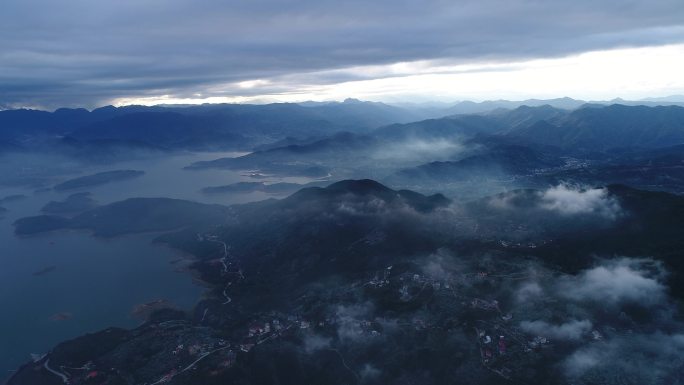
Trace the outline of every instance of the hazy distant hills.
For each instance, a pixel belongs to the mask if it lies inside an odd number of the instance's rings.
[[[266,146],[261,150],[240,158],[231,158],[224,161],[202,162],[196,166],[215,166],[219,167],[233,165],[245,167],[250,167],[266,161],[278,161],[311,160],[312,156],[319,160],[354,153],[358,156],[368,156],[367,152],[397,143],[426,141],[430,142],[440,140],[465,139],[480,134],[493,134],[504,127],[492,120],[485,117],[474,115],[465,115],[437,119],[433,119],[403,124],[394,124],[371,130],[366,134],[347,132],[338,133],[327,137],[296,141],[292,139],[282,142],[282,146]]]
[[[110,162],[164,154],[173,151],[242,150],[251,152],[245,156],[215,159],[188,165],[189,169],[220,168],[241,171],[256,178],[302,177],[330,181],[354,178],[369,178],[426,193],[440,191],[472,198],[487,190],[481,186],[467,194],[468,181],[476,180],[488,184],[492,193],[502,188],[537,187],[552,183],[570,182],[588,184],[620,183],[644,189],[657,189],[678,193],[684,191],[684,171],[680,145],[684,145],[684,107],[584,104],[574,109],[559,108],[560,100],[538,101],[511,109],[498,107],[485,113],[452,115],[413,121],[424,112],[377,103],[348,100],[342,103],[273,104],[267,105],[207,105],[184,107],[106,107],[92,111],[62,109],[52,112],[20,110],[0,112],[0,153],[28,150],[65,155],[87,161]],[[236,189],[215,184],[223,193]]]
[[[565,114],[554,115],[549,118],[540,120],[528,126],[520,126],[512,130],[509,135],[523,138],[529,141],[568,148],[592,150],[601,150],[624,147],[661,147],[684,143],[684,108],[676,106],[661,106],[655,107],[612,105],[604,107],[593,107],[581,108]]]
[[[578,108],[587,102],[566,97],[565,98],[549,99],[542,100],[540,99],[531,99],[520,101],[499,100],[478,102],[466,101],[461,102],[448,109],[451,114],[466,114],[483,113],[499,109],[507,109],[509,110],[524,106],[533,107],[538,107],[547,105],[556,108],[569,110]]]
[[[408,109],[377,102],[370,102],[353,99],[347,99],[343,102],[304,104],[300,105],[311,109],[311,113],[316,114],[322,119],[337,122],[342,122],[347,128],[345,129],[353,131],[361,128],[378,127],[393,123],[404,123],[421,120],[432,116],[418,110]],[[443,116],[439,112],[437,116]]]
[[[193,256],[187,266],[208,288],[191,311],[171,309],[157,312],[133,331],[111,329],[60,344],[45,357],[20,368],[8,383],[13,385],[74,383],[141,384],[272,384],[443,384],[458,381],[470,384],[565,384],[567,363],[602,360],[571,383],[676,383],[682,375],[684,270],[684,107],[586,103],[566,98],[545,101],[462,103],[454,107],[400,107],[349,100],[339,103],[101,108],[97,110],[0,111],[0,148],[34,150],[16,157],[18,166],[5,167],[4,174],[48,167],[21,163],[47,149],[82,159],[108,158],[137,151],[161,154],[181,150],[173,169],[199,159],[179,175],[131,165],[98,169],[49,183],[61,195],[33,213],[14,222],[15,235],[27,236],[58,230],[86,230],[101,238],[158,231],[157,240]],[[97,190],[101,204],[82,189],[134,177],[158,183],[157,175],[206,195],[200,196],[220,203],[231,194],[287,197],[227,206],[160,197],[123,197],[113,203],[104,185]],[[188,158],[185,150],[241,149],[251,151],[243,156],[200,154]],[[220,167],[240,172],[240,179],[221,175],[190,170]],[[646,358],[658,370],[642,370]]]
[[[33,110],[0,110],[0,152],[33,149],[58,151],[73,155],[92,157],[88,150],[94,148],[103,153],[117,154],[125,146],[145,150],[185,149],[198,150],[233,149],[248,150],[288,139],[290,144],[301,144],[303,138],[321,138],[343,131],[365,134],[375,130],[374,136],[411,137],[443,137],[503,133],[537,143],[596,150],[612,147],[639,146],[653,147],[682,142],[682,107],[674,106],[680,102],[656,101],[631,102],[619,100],[620,105],[608,105],[603,102],[591,104],[568,98],[546,100],[463,102],[450,106],[403,105],[399,106],[349,99],[343,102],[317,103],[280,103],[260,105],[225,104],[190,106],[147,106],[104,107],[93,110],[63,108],[52,112]]]
[[[430,180],[445,181],[458,180],[463,181],[484,178],[490,178],[494,175],[501,177],[508,175],[525,174],[533,170],[550,168],[562,166],[564,162],[557,156],[528,147],[512,144],[506,145],[496,145],[486,149],[477,154],[453,161],[435,161],[411,168],[404,169],[398,172],[398,176],[415,180]]]
[[[618,105],[604,106],[586,105],[572,111],[546,105],[536,107],[522,106],[512,110],[498,109],[486,114],[456,115],[401,124],[393,124],[362,132],[337,133],[329,136],[285,139],[241,157],[219,159],[195,163],[190,168],[221,168],[252,171],[273,176],[293,176],[328,177],[332,180],[357,177],[368,177],[414,189],[436,184],[463,183],[472,180],[496,182],[501,187],[522,183],[526,186],[535,187],[551,182],[573,181],[592,184],[623,183],[642,188],[657,186],[668,191],[679,192],[684,184],[680,143],[684,146],[684,107],[672,106],[647,107]]]
[[[83,176],[67,180],[54,186],[54,190],[69,190],[95,186],[112,182],[135,178],[146,174],[142,171],[132,170],[115,170],[111,171],[103,172],[91,175]]]
[[[114,236],[124,234],[152,231],[167,231],[174,230],[190,225],[199,226],[220,223],[225,220],[227,214],[225,206],[204,204],[182,200],[166,198],[131,198],[126,200],[103,206],[86,211],[72,218],[55,215],[41,215],[19,219],[15,224],[17,234],[26,235],[61,229],[87,229],[100,236]]]
[[[399,140],[418,139],[422,140],[464,138],[470,137],[481,134],[492,134],[504,129],[506,127],[498,121],[484,116],[476,115],[458,115],[435,119],[431,119],[404,124],[395,124],[379,128],[373,131],[373,135],[377,137],[392,140]]]
[[[464,203],[453,202],[441,194],[425,195],[407,190],[395,190],[373,180],[343,180],[325,187],[307,187],[281,200],[272,199],[228,207],[166,198],[134,198],[90,209],[72,218],[49,215],[22,218],[15,223],[17,234],[33,234],[65,228],[87,229],[102,237],[149,231],[166,231],[190,228],[205,228],[221,224],[224,228],[221,235],[242,255],[244,267],[265,270],[267,265],[256,259],[284,257],[281,264],[298,255],[337,255],[341,258],[354,258],[349,253],[355,240],[361,239],[370,241],[360,247],[374,249],[369,235],[380,230],[386,235],[378,243],[393,250],[408,246],[423,249],[427,243],[445,242],[445,234],[456,239],[482,242],[482,246],[498,248],[490,243],[490,237],[519,241],[533,237],[551,237],[562,244],[582,241],[583,248],[560,249],[557,243],[525,251],[541,256],[556,257],[561,254],[571,254],[585,262],[593,249],[609,253],[619,250],[624,255],[654,254],[679,268],[684,268],[680,260],[669,259],[672,255],[662,250],[680,251],[683,223],[684,197],[672,194],[638,190],[621,185],[610,185],[599,193],[561,188],[562,195],[554,195],[552,190],[514,190]],[[450,222],[450,218],[461,222],[458,233],[443,225]],[[324,264],[343,264],[350,261],[330,259],[316,262]],[[174,243],[183,242],[182,238],[163,236]],[[575,199],[586,199],[583,204],[571,204]],[[274,274],[280,270],[274,265],[269,270]],[[196,232],[190,231],[191,238],[195,239]],[[303,247],[307,252],[298,253]]]
[[[603,106],[618,104],[634,106],[638,105],[649,106],[664,106],[675,105],[684,106],[684,99],[680,96],[675,96],[647,99],[634,101],[626,100],[620,98],[607,101],[587,101],[570,98],[569,97],[550,99],[530,99],[519,101],[501,100],[481,101],[483,102],[463,101],[449,107],[443,107],[451,114],[465,114],[484,113],[500,109],[506,109],[511,110],[522,106],[537,107],[548,105],[560,109],[573,110],[588,104]]]
[[[362,131],[393,123],[420,120],[420,116],[403,109],[383,104],[350,100],[343,103],[332,103],[306,106],[294,104],[242,105],[208,105],[184,107],[154,107],[132,106],[116,108],[109,106],[90,111],[82,109],[60,109],[52,113],[34,110],[16,110],[0,111],[0,149],[20,145],[27,148],[35,147],[38,143],[64,137],[76,142],[113,141],[121,143],[143,143],[153,147],[189,149],[204,149],[231,148],[248,149],[256,145],[268,143],[290,137],[299,137],[330,134],[339,131]]]
[[[505,131],[511,131],[520,128],[527,127],[543,120],[552,120],[566,115],[568,110],[555,107],[547,104],[533,107],[525,105],[511,110],[509,109],[496,109],[486,115],[487,118],[492,119],[499,123],[501,126],[505,127]]]

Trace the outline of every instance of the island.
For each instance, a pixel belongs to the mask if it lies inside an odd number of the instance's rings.
[[[280,378],[289,384],[447,384],[462,375],[474,373],[469,384],[546,384],[549,377],[564,378],[563,365],[578,352],[609,355],[610,362],[635,362],[646,355],[661,368],[664,377],[676,379],[681,375],[681,332],[684,328],[679,307],[684,294],[680,245],[684,235],[684,196],[614,185],[587,190],[560,188],[542,190],[519,189],[464,202],[408,190],[396,190],[372,180],[344,180],[325,187],[307,187],[281,200],[271,199],[225,207],[165,199],[132,199],[99,207],[67,220],[66,227],[91,229],[97,234],[113,234],[164,228],[169,230],[155,239],[192,256],[189,268],[207,289],[192,310],[182,311],[160,298],[133,307],[131,315],[145,320],[133,330],[111,328],[66,341],[18,369],[8,385],[115,384],[269,384]],[[576,383],[613,383],[614,376],[631,375],[635,383],[656,383],[649,374],[611,365],[591,367],[591,380]],[[416,374],[404,372],[418,362],[425,369]],[[372,372],[373,380],[361,381]],[[66,313],[53,319],[68,319]]]
[[[118,181],[126,180],[139,177],[145,174],[143,171],[133,170],[116,170],[112,171],[108,171],[70,179],[54,186],[54,190],[68,190],[81,188],[95,186]]]
[[[48,318],[52,321],[57,321],[55,322],[69,320],[73,318],[73,314],[69,312],[60,312],[52,315]]]
[[[97,203],[91,196],[93,195],[89,192],[82,192],[80,193],[76,193],[69,196],[63,201],[50,201],[40,210],[49,214],[70,214],[83,212],[97,207]]]
[[[203,187],[202,192],[206,194],[235,193],[246,193],[261,192],[269,194],[281,195],[293,193],[302,188],[307,187],[312,187],[315,185],[321,185],[321,183],[311,183],[304,185],[293,183],[280,182],[278,183],[267,184],[263,182],[238,182],[233,184],[218,186]]]
[[[26,198],[26,196],[22,194],[12,194],[14,195],[9,195],[2,198],[0,198],[0,203],[7,203],[22,200]]]
[[[53,265],[52,266],[48,266],[39,270],[34,272],[33,275],[36,276],[42,276],[55,271],[57,267]]]
[[[225,221],[228,216],[228,206],[205,204],[170,198],[131,198],[126,200],[99,207],[86,211],[71,218],[55,215],[44,215],[22,218],[14,222],[16,235],[31,235],[61,229],[83,229],[92,231],[95,235],[107,237],[133,233],[175,230],[189,226],[203,226],[219,224]]]

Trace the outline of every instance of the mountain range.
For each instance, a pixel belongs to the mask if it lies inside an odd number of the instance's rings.
[[[628,102],[620,100],[620,105],[584,102],[568,98],[546,100],[471,102],[462,102],[456,105],[428,109],[416,106],[397,106],[349,99],[343,102],[321,103],[246,105],[232,104],[189,106],[146,106],[104,107],[93,110],[63,108],[52,112],[33,110],[0,110],[0,151],[61,148],[76,153],[85,151],[83,147],[116,148],[128,146],[153,150],[172,149],[206,150],[211,149],[250,149],[289,138],[320,138],[342,131],[365,133],[380,128],[376,134],[404,132],[408,136],[410,127],[400,125],[413,122],[423,136],[431,132],[457,132],[463,129],[492,133],[499,131],[548,144],[595,149],[641,144],[653,147],[682,137],[669,131],[681,129],[681,111],[676,102],[669,103],[661,101]],[[658,130],[652,138],[644,140],[644,130]]]
[[[542,190],[514,190],[459,204],[445,197],[389,188],[373,180],[346,180],[323,187],[305,188],[281,200],[273,199],[228,207],[165,199],[130,199],[91,209],[71,219],[64,217],[36,217],[18,221],[15,228],[23,234],[70,228],[88,229],[104,237],[153,230],[168,230],[157,239],[194,256],[193,269],[210,290],[190,313],[167,308],[155,310],[143,325],[131,330],[110,328],[61,343],[46,357],[20,367],[8,384],[62,384],[62,379],[53,373],[69,373],[69,382],[132,383],[176,382],[182,384],[279,383],[409,383],[442,384],[456,377],[468,384],[495,384],[505,382],[567,384],[566,362],[586,351],[608,354],[610,364],[593,367],[580,377],[583,383],[610,382],[617,372],[650,383],[653,372],[622,363],[618,358],[631,362],[648,353],[664,377],[680,378],[678,332],[681,328],[677,302],[684,298],[681,250],[683,197],[671,194],[638,190],[619,185],[588,189],[553,188]],[[33,226],[46,218],[51,218],[52,227]],[[612,344],[626,349],[613,352]],[[490,346],[491,339],[504,340]]]

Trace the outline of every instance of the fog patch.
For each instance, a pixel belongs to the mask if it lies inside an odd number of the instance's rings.
[[[401,327],[398,319],[391,318],[387,318],[381,317],[383,318],[375,318],[375,322],[381,327],[384,334],[389,334],[397,332],[401,330]]]
[[[331,338],[325,337],[315,334],[311,334],[305,336],[303,340],[304,349],[307,354],[311,354],[316,352],[320,350],[329,348],[332,340]]]
[[[544,292],[543,288],[536,282],[527,282],[519,287],[515,294],[515,298],[519,303],[523,303],[527,302],[532,301],[540,297]]]
[[[38,188],[50,185],[61,178],[83,172],[86,167],[86,165],[65,156],[50,154],[42,154],[35,152],[30,153],[6,154],[0,155],[0,186],[19,187],[27,187]]]
[[[380,376],[382,372],[377,368],[369,364],[365,364],[361,370],[360,373],[360,378],[363,380],[372,380]]]
[[[369,319],[373,311],[373,305],[367,301],[367,303],[357,304],[346,306],[338,306],[335,311],[335,317],[337,321],[337,334],[340,341],[352,343],[355,342],[362,342],[367,340],[361,323]]]
[[[586,300],[596,301],[606,304],[616,304],[626,302],[645,304],[654,304],[660,302],[665,297],[665,287],[660,281],[663,277],[664,273],[660,264],[649,260],[624,258],[614,261],[608,261],[599,266],[584,271],[575,277],[561,277],[558,287],[559,296],[579,301]]]
[[[522,190],[517,190],[508,192],[489,197],[486,203],[493,208],[501,210],[511,210],[518,209],[527,205],[529,197],[526,191]]]
[[[382,146],[370,156],[374,159],[386,161],[395,161],[418,162],[447,160],[452,159],[465,151],[466,147],[459,141],[442,138],[430,139],[411,138],[401,142],[397,142]]]
[[[576,377],[582,375],[590,369],[600,364],[603,358],[601,356],[601,351],[598,350],[592,347],[593,348],[585,348],[577,350],[566,359],[563,364],[566,374],[571,377]]]
[[[677,306],[668,298],[664,284],[667,273],[662,263],[646,258],[618,258],[613,260],[599,260],[595,266],[586,269],[573,276],[562,273],[539,277],[521,284],[515,292],[515,298],[522,304],[530,304],[529,300],[544,294],[549,300],[524,310],[530,319],[518,322],[520,330],[531,336],[542,336],[550,339],[558,354],[556,361],[558,370],[573,384],[620,383],[649,384],[679,383],[683,379],[684,357],[684,327],[678,319]],[[641,306],[645,316],[635,318],[627,315],[633,305]]]
[[[562,215],[591,214],[599,215],[610,219],[614,219],[620,214],[621,210],[620,206],[616,199],[609,196],[608,192],[605,188],[595,189],[584,189],[562,184],[557,186],[552,187],[541,193],[541,200],[540,207],[543,209],[556,212]]]
[[[684,364],[684,334],[667,334],[661,332],[616,336],[610,340],[589,345],[576,350],[565,359],[562,363],[565,375],[571,378],[574,383],[608,383],[614,381],[616,374],[632,383],[646,384],[663,383],[681,383]]]
[[[548,337],[552,339],[571,340],[578,340],[592,329],[593,324],[588,320],[573,320],[557,325],[549,323],[545,321],[538,320],[534,321],[522,321],[520,324],[521,329],[532,334]]]
[[[437,280],[450,280],[453,276],[454,272],[458,270],[458,267],[452,255],[444,249],[440,249],[435,253],[428,256],[425,262],[422,266],[422,270],[425,275]]]
[[[344,201],[338,205],[337,210],[338,212],[346,215],[359,216],[377,214],[385,211],[388,209],[387,204],[385,201],[379,198],[374,198],[367,201]]]

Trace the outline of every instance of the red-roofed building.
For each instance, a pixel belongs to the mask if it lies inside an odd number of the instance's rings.
[[[91,379],[97,377],[99,373],[97,372],[99,371],[92,371],[88,373],[85,378],[87,379]]]

